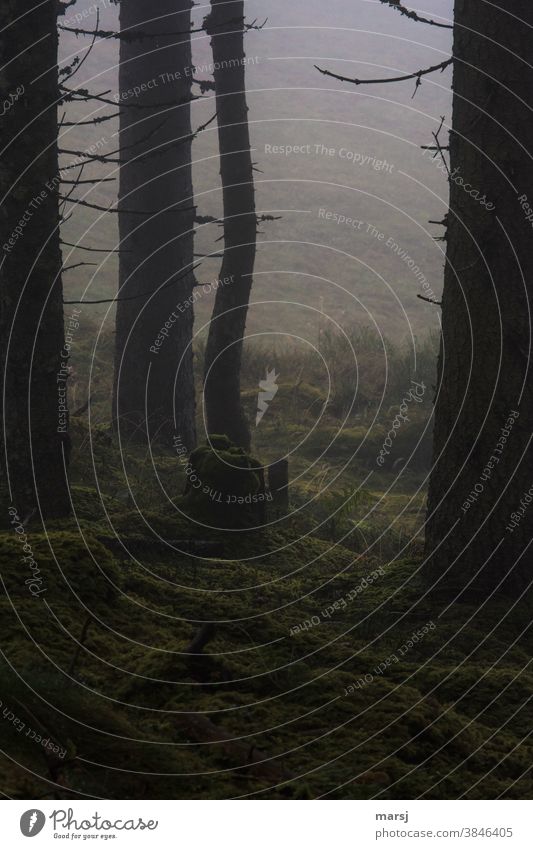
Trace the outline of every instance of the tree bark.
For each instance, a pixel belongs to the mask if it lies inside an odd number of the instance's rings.
[[[193,72],[190,35],[160,35],[165,32],[178,33],[190,30],[191,0],[163,0],[152,6],[139,0],[120,3],[120,30],[141,30],[145,38],[121,41],[119,74],[121,158],[125,160],[120,169],[119,206],[120,257],[113,406],[115,423],[120,432],[143,440],[178,432],[189,449],[195,446],[195,406],[192,343],[193,314],[192,294],[195,283],[193,270],[193,231],[195,215],[192,184],[190,99]]]
[[[2,500],[12,504],[21,518],[37,508],[45,519],[69,514],[70,501],[66,477],[69,449],[66,385],[68,370],[68,352],[65,348],[59,231],[57,120],[58,86],[57,49],[57,1],[52,0],[32,5],[23,15],[20,5],[12,1],[0,4],[0,45],[2,57],[0,84],[2,151],[0,162],[0,254],[0,352],[2,383],[2,439],[0,463],[4,490]]]
[[[529,548],[533,533],[533,506],[529,506],[533,481],[533,451],[531,445],[533,410],[533,387],[531,361],[531,296],[533,292],[533,215],[527,204],[533,205],[533,73],[530,62],[533,6],[529,0],[512,0],[504,5],[481,4],[457,0],[455,5],[453,103],[453,117],[450,141],[450,209],[442,313],[443,321],[437,397],[435,407],[434,460],[429,489],[426,546],[426,578],[452,597],[461,590],[475,598],[498,587],[514,594],[530,583]],[[513,527],[512,514],[520,517]]]
[[[206,350],[204,395],[208,430],[212,434],[226,435],[233,443],[247,450],[250,446],[250,431],[240,400],[240,378],[243,342],[255,260],[257,225],[245,82],[244,23],[244,1],[226,2],[222,0],[211,0],[211,13],[206,19],[206,29],[211,38],[214,66],[224,221],[224,252],[220,275],[222,284],[217,290]]]

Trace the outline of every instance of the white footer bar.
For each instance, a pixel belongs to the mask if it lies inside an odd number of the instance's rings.
[[[6,847],[30,846],[43,847],[75,844],[125,847],[185,847],[189,849],[328,849],[366,849],[370,847],[408,847],[412,849],[456,847],[518,849],[532,849],[533,801],[523,801],[185,801],[168,800],[146,801],[3,801],[0,808],[1,842]],[[35,844],[27,842],[35,836]]]

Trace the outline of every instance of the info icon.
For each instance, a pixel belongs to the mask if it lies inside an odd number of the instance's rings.
[[[33,837],[40,833],[44,826],[46,821],[45,813],[37,809],[31,809],[22,814],[20,821],[20,828],[23,835],[27,837]]]

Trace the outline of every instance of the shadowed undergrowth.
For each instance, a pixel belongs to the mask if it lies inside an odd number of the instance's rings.
[[[294,540],[289,532],[273,531],[243,535],[231,558],[199,558],[157,545],[146,533],[129,526],[131,513],[115,506],[109,514],[125,549],[113,545],[111,529],[89,518],[84,504],[79,520],[60,530],[28,534],[46,592],[33,598],[24,582],[18,539],[12,534],[2,534],[4,659],[0,687],[3,706],[1,779],[5,792],[14,797],[212,798],[258,794],[264,797],[410,798],[414,797],[531,798],[531,746],[527,740],[531,717],[529,701],[533,679],[528,670],[531,647],[527,609],[516,608],[508,617],[501,601],[480,612],[458,604],[438,618],[418,583],[416,562],[402,560],[379,566],[377,558],[360,557],[343,547],[317,539]],[[165,539],[184,540],[192,535],[185,521],[160,521],[158,531]],[[67,751],[63,758],[55,758],[25,732],[36,727]],[[213,622],[204,651],[187,655],[192,637]],[[10,718],[12,712],[25,726],[20,732]]]
[[[281,373],[279,391],[254,434],[254,455],[267,465],[301,442],[290,458],[290,515],[284,518],[268,503],[268,524],[253,531],[236,523],[231,532],[210,528],[209,501],[184,498],[188,475],[171,445],[155,445],[151,454],[134,443],[118,444],[104,419],[110,380],[98,358],[94,364],[97,398],[91,403],[91,427],[83,414],[72,419],[72,519],[41,528],[35,517],[26,528],[35,566],[31,569],[14,530],[0,532],[0,565],[5,591],[2,603],[3,658],[0,673],[0,780],[6,794],[16,798],[219,798],[249,796],[265,798],[458,798],[532,798],[531,658],[530,609],[497,598],[479,609],[457,602],[445,610],[425,592],[419,578],[430,433],[430,393],[409,409],[409,419],[397,433],[386,465],[375,464],[411,376],[401,353],[395,353],[386,403],[374,424],[372,408],[364,405],[344,420],[349,373],[342,370],[342,352],[327,338],[339,375],[330,404],[310,361],[297,361],[294,354],[246,354],[244,402],[253,421],[259,381],[268,365]],[[84,373],[90,351],[83,347],[74,389],[80,403],[86,396]],[[200,449],[196,470],[217,480],[219,470]],[[33,595],[28,582],[38,568],[40,593]],[[363,346],[369,371],[374,342],[368,337]],[[428,352],[424,375],[430,386],[432,362]],[[249,474],[255,492],[259,484],[255,472]]]

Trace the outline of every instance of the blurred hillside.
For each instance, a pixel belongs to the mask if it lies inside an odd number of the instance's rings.
[[[442,228],[427,220],[441,221],[446,210],[447,183],[436,163],[419,146],[430,143],[443,115],[450,119],[450,74],[429,75],[413,98],[414,82],[375,86],[350,86],[319,75],[314,64],[351,77],[386,77],[414,71],[441,62],[450,54],[450,30],[413,23],[374,0],[336,0],[331,4],[308,0],[304,17],[300,7],[274,0],[265,3],[249,0],[248,20],[268,21],[263,28],[247,33],[247,83],[259,213],[280,215],[282,219],[262,224],[248,331],[253,334],[277,332],[313,343],[320,329],[372,324],[378,331],[396,340],[437,328],[438,310],[416,296],[440,293],[443,262]],[[117,253],[96,254],[65,247],[65,265],[87,260],[98,264],[69,271],[65,277],[65,299],[111,299],[116,292]],[[194,185],[199,214],[218,216],[222,214],[215,123],[211,124],[194,142]],[[100,39],[69,85],[99,93],[112,100],[117,90],[118,41]],[[117,215],[76,206],[63,230],[64,241],[105,249],[117,249]],[[120,146],[116,119],[93,126],[63,127],[61,148],[83,152],[96,145],[98,154],[112,154]],[[64,104],[67,121],[116,113],[113,107],[94,101],[90,104]],[[206,35],[193,35],[193,53],[197,78],[209,79],[210,46]],[[73,7],[64,24],[90,29],[96,25],[96,5],[84,0]],[[215,223],[198,226],[197,253],[211,253],[220,250],[220,227]],[[86,200],[106,207],[114,203],[118,182],[109,182],[83,193]],[[90,39],[63,32],[62,49],[65,64],[89,45]],[[201,126],[215,112],[211,92],[192,105],[193,127]],[[83,307],[81,320],[96,319],[112,329],[113,304]],[[450,18],[451,0],[429,0],[424,4],[426,13]],[[207,259],[197,273],[200,282],[215,280],[219,271],[219,259]],[[117,10],[108,4],[100,7],[100,28],[117,29]],[[117,176],[117,165],[90,164],[82,176]],[[208,295],[197,306],[198,329],[209,319],[213,295]],[[193,11],[194,26],[198,28],[209,6],[201,5]],[[76,161],[76,153],[62,155],[62,168]],[[353,219],[357,224],[339,223],[335,215]],[[287,152],[287,146],[300,146],[300,152]],[[163,101],[166,84],[160,81]]]

